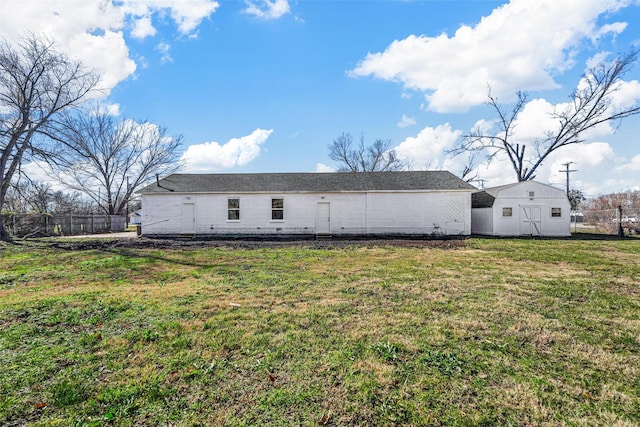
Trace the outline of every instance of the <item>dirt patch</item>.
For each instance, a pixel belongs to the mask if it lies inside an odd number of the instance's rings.
[[[68,250],[82,250],[120,248],[158,249],[190,249],[209,248],[252,249],[294,247],[317,249],[341,248],[354,246],[361,247],[377,247],[390,246],[412,248],[420,248],[424,247],[446,249],[457,249],[466,247],[466,239],[399,239],[395,238],[383,239],[378,238],[374,239],[324,239],[320,240],[310,239],[288,239],[284,240],[246,239],[161,239],[141,237],[133,238],[128,236],[123,238],[95,238],[87,237],[83,239],[64,240],[60,239],[49,241],[52,247]]]

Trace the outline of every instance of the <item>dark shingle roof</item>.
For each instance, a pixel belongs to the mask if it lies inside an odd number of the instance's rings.
[[[472,208],[481,208],[492,207],[495,200],[495,195],[490,194],[486,191],[480,191],[478,192],[472,193]]]
[[[300,173],[258,173],[236,174],[174,174],[160,180],[158,186],[156,182],[140,190],[141,194],[174,192],[183,193],[208,193],[289,192],[339,192],[384,191],[441,190],[476,190],[476,188],[447,171],[405,171],[403,172],[372,172]]]

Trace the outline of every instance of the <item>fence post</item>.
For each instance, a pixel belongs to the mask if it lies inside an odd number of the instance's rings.
[[[619,206],[617,207],[618,211],[618,217],[617,232],[617,236],[621,239],[624,235],[622,227],[622,206]]]

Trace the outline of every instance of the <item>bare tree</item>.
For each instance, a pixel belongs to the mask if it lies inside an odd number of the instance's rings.
[[[5,211],[13,213],[68,213],[81,214],[90,213],[94,211],[90,203],[77,192],[73,193],[67,193],[63,191],[52,189],[51,183],[32,180],[27,177],[23,176],[22,179],[14,181],[11,185],[6,195],[5,202]]]
[[[571,96],[571,101],[552,112],[552,117],[557,124],[556,129],[549,131],[529,145],[525,142],[514,137],[514,131],[518,117],[527,103],[527,93],[517,91],[517,100],[511,109],[504,109],[492,94],[490,88],[487,103],[497,114],[497,126],[489,130],[479,127],[474,128],[469,134],[464,136],[452,152],[457,155],[465,152],[486,154],[490,161],[499,155],[505,154],[509,160],[518,180],[523,181],[534,179],[538,169],[553,152],[569,145],[584,142],[583,136],[585,132],[603,123],[620,120],[640,113],[640,103],[636,102],[630,106],[619,108],[613,104],[613,97],[621,88],[621,78],[631,67],[637,59],[637,51],[633,50],[628,54],[608,63],[603,62],[589,70],[583,77],[578,88]]]
[[[0,41],[0,211],[2,211],[6,196],[12,181],[24,160],[37,157],[49,159],[51,154],[46,138],[39,137],[42,130],[55,116],[68,109],[79,104],[98,84],[99,78],[96,74],[86,69],[80,62],[72,60],[65,55],[57,51],[53,42],[30,35],[15,45],[6,40]],[[0,218],[0,239],[7,240],[11,238]]]
[[[50,184],[44,182],[34,181],[27,179],[12,184],[6,196],[5,207],[10,208],[11,212],[22,213],[46,213],[50,211],[53,194]]]
[[[398,158],[394,150],[390,149],[391,145],[391,140],[376,139],[373,144],[369,146],[365,146],[364,135],[361,136],[359,145],[354,144],[351,134],[344,132],[337,137],[329,147],[330,150],[329,157],[338,163],[340,171],[359,172],[392,171],[398,171],[406,168],[407,164]]]
[[[66,187],[83,193],[91,199],[107,214],[116,215],[123,214],[134,192],[154,179],[156,174],[167,174],[177,171],[180,167],[177,152],[183,136],[168,136],[166,128],[158,126],[147,121],[138,122],[127,119],[119,119],[107,113],[105,109],[98,106],[88,114],[66,113],[56,123],[49,136],[58,141],[66,155],[57,161],[54,170],[59,181],[64,183]]]

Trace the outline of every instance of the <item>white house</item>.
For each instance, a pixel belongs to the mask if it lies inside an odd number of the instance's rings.
[[[179,235],[220,235],[235,236],[282,235],[469,235],[471,231],[471,194],[476,188],[446,171],[407,171],[403,172],[279,173],[249,174],[173,174],[139,191],[142,201],[142,235],[150,236]]]
[[[518,236],[522,235],[545,236],[570,236],[570,203],[564,191],[548,185],[533,181],[525,181],[508,185],[484,189],[476,192],[472,196],[472,233],[477,234],[497,236]]]
[[[139,209],[129,214],[129,224],[132,225],[141,225],[141,209]]]

